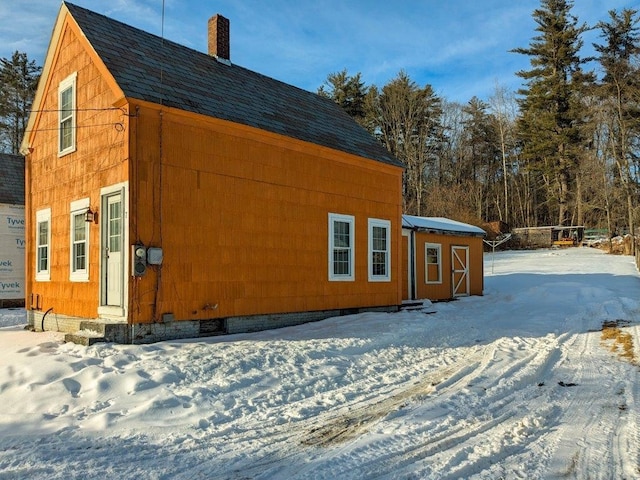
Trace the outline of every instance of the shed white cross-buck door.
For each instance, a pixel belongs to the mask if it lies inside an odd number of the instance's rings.
[[[453,297],[469,295],[470,288],[469,277],[469,246],[452,246],[451,252],[452,272],[452,295]]]
[[[123,210],[122,192],[107,195],[103,200],[103,211],[107,211],[104,219],[103,256],[104,267],[103,290],[103,305],[108,306],[122,306],[123,302]]]

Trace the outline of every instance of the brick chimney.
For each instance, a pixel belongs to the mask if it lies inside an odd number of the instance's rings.
[[[208,20],[208,51],[209,55],[213,56],[220,60],[228,62],[230,61],[230,25],[229,20],[221,15],[217,14]]]

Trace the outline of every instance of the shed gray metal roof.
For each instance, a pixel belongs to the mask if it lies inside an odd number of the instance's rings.
[[[102,15],[66,2],[69,11],[126,96],[246,125],[392,165],[403,166],[382,144],[350,117],[335,103],[318,95],[273,79],[236,65],[227,65],[219,62],[213,57],[127,25]]]
[[[25,205],[25,164],[24,157],[10,154],[0,153],[0,204]]]
[[[403,228],[416,229],[414,230],[439,233],[444,234],[453,234],[469,236],[486,236],[486,232],[479,227],[443,217],[422,217],[402,214],[402,224]]]

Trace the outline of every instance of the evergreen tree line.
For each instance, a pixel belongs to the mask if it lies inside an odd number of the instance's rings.
[[[611,232],[633,232],[640,216],[640,36],[638,11],[630,9],[608,11],[608,19],[592,27],[580,23],[571,12],[572,0],[541,0],[540,7],[531,14],[538,26],[528,48],[514,48],[513,53],[529,56],[531,69],[516,73],[523,81],[523,88],[513,93],[498,84],[489,100],[474,98],[464,105],[437,96],[430,84],[420,88],[403,70],[383,87],[366,86],[360,73],[351,76],[346,70],[331,74],[317,92],[335,101],[351,116],[382,142],[406,167],[403,184],[404,212],[417,215],[445,216],[475,224],[501,219],[512,227],[562,224],[604,228]],[[23,53],[16,51],[10,59],[0,58],[0,151],[18,154],[41,69]],[[590,27],[599,30],[599,40],[594,46],[596,58],[581,58],[582,36]]]
[[[523,81],[523,87],[514,93],[497,84],[492,97],[485,101],[474,97],[465,105],[441,99],[429,84],[421,88],[403,71],[381,88],[374,85],[366,86],[360,74],[351,75],[346,71],[330,74],[317,92],[333,100],[384,144],[406,167],[404,178],[404,211],[410,214],[449,217],[475,224],[501,219],[512,227],[551,225],[583,225],[619,233],[632,232],[640,216],[638,197],[640,181],[640,45],[638,12],[630,9],[608,11],[608,19],[593,27],[581,24],[571,12],[572,0],[542,0],[532,15],[537,25],[536,33],[527,48],[515,48],[512,53],[528,55],[531,69],[516,73]],[[599,32],[595,58],[581,58],[582,36],[591,27]]]

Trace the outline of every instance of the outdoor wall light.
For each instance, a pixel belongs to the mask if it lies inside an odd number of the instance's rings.
[[[92,223],[94,222],[96,212],[93,212],[90,207],[88,207],[86,212],[85,213],[85,222]]]

